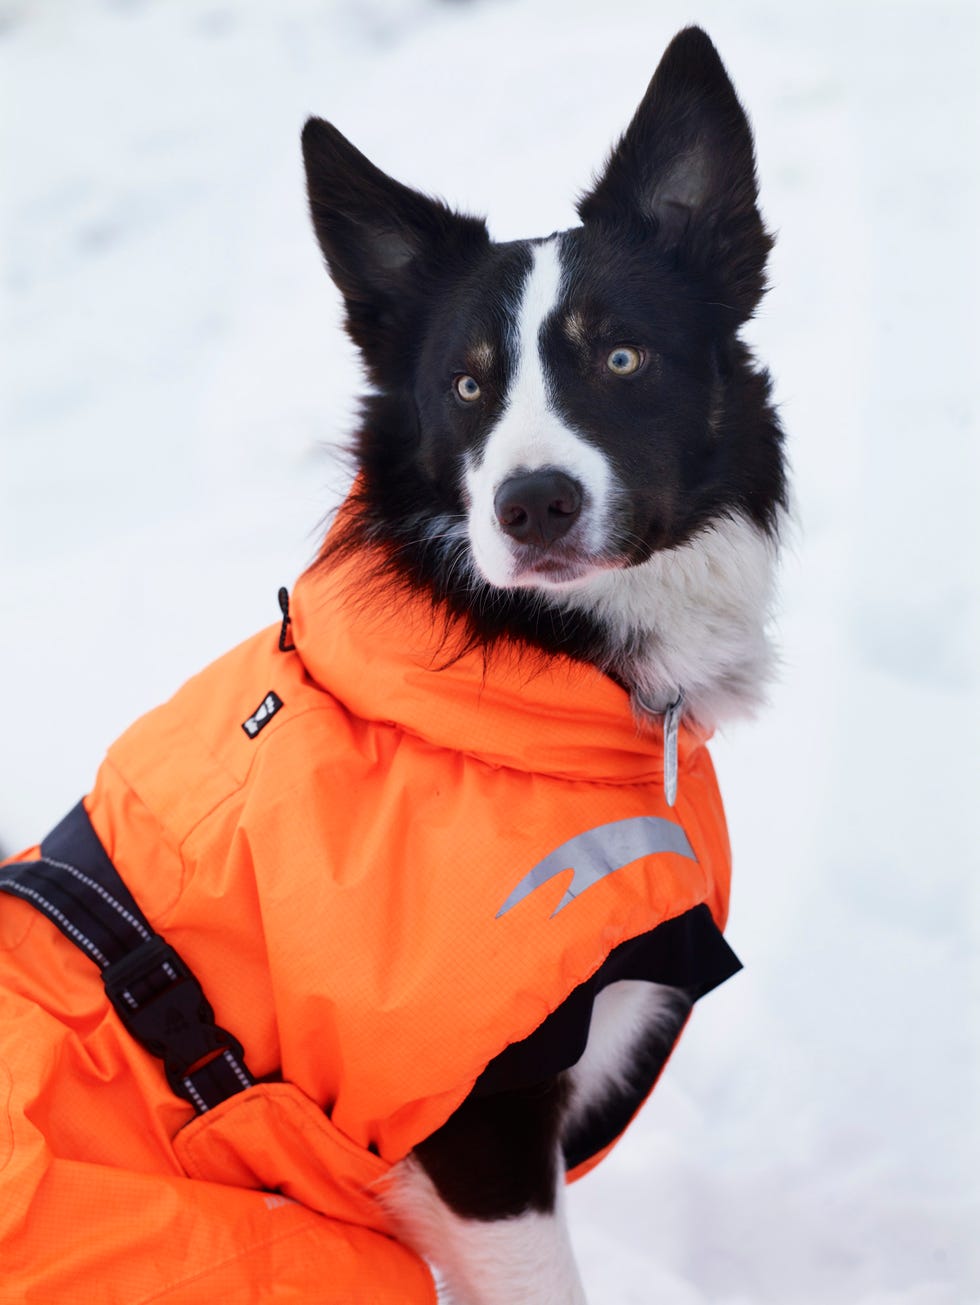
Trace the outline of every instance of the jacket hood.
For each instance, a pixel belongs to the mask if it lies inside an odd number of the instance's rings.
[[[361,555],[316,563],[297,583],[290,604],[293,641],[310,677],[363,720],[393,723],[433,744],[472,755],[488,764],[561,777],[615,783],[638,783],[663,777],[663,731],[659,718],[645,724],[634,717],[627,692],[593,666],[516,645],[499,644],[488,657],[481,649],[458,652],[453,631],[427,596],[394,581],[379,585],[369,559]],[[706,738],[682,724],[678,743],[681,769]]]

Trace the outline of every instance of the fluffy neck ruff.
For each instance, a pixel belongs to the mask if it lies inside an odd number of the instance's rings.
[[[621,681],[631,694],[637,716],[661,713],[683,692],[685,714],[709,730],[729,720],[750,715],[763,703],[776,658],[767,632],[773,597],[777,541],[740,514],[732,514],[703,529],[682,546],[658,552],[640,566],[607,572],[555,601],[569,610],[587,610],[605,632],[609,647],[603,669]]]

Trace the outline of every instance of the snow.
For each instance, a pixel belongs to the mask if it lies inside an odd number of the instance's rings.
[[[980,758],[977,359],[980,8],[970,0],[785,4],[770,0],[598,4],[581,0],[235,0],[0,0],[3,267],[0,474],[0,643],[5,745],[0,753],[0,835],[9,848],[34,841],[86,790],[105,747],[133,718],[234,642],[276,618],[276,590],[305,564],[349,474],[333,447],[349,429],[360,375],[305,217],[297,133],[310,111],[332,118],[380,167],[489,217],[498,238],[543,234],[574,222],[573,201],[627,121],[668,38],[688,21],[701,21],[718,44],[755,123],[765,212],[779,234],[769,298],[750,335],[775,375],[794,465],[799,525],[783,571],[783,672],[767,715],[715,744],[737,860],[730,938],[748,968],[702,1004],[653,1100],[613,1156],[570,1194],[574,1234],[592,1299],[600,1305],[973,1305],[980,1300],[980,1128],[977,789]]]

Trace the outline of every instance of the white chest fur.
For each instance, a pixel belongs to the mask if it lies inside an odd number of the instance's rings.
[[[749,714],[762,702],[772,669],[773,653],[767,632],[774,582],[777,543],[742,515],[734,514],[706,528],[684,545],[656,553],[640,566],[600,573],[578,588],[548,598],[557,605],[585,609],[607,627],[612,646],[623,649],[620,661],[614,654],[609,667],[651,708],[662,711],[683,689],[686,711],[709,729],[724,721]]]
[[[602,990],[595,1000],[585,1053],[568,1073],[571,1090],[566,1115],[566,1128],[574,1127],[593,1109],[599,1107],[608,1096],[629,1085],[636,1068],[636,1048],[661,1035],[666,1049],[676,1034],[678,1025],[689,1004],[686,998],[672,987],[640,980],[621,980]]]

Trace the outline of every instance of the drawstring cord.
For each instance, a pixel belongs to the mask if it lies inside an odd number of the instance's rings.
[[[283,585],[278,592],[278,602],[283,616],[278,646],[279,650],[285,652],[294,650],[295,646],[292,642],[287,644],[287,630],[291,623],[291,619],[289,615],[289,596],[287,588]]]

